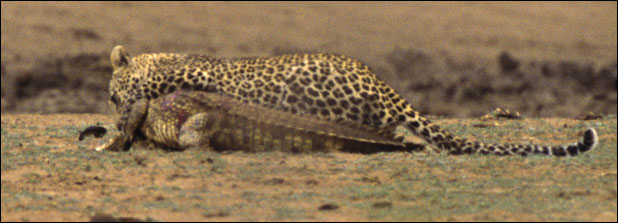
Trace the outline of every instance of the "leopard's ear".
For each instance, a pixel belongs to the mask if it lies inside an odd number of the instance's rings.
[[[119,68],[124,67],[128,65],[130,59],[128,54],[125,50],[123,46],[119,45],[115,46],[110,55],[112,66],[113,64],[113,69],[115,70]]]

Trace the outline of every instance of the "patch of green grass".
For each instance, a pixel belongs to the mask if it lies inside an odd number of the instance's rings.
[[[144,220],[144,222],[162,222],[151,217],[146,217]]]
[[[27,183],[32,184],[37,184],[41,182],[41,176],[39,174],[35,173],[24,173],[26,174],[22,174],[22,178],[24,178],[25,179]]]
[[[39,163],[38,159],[42,152],[46,151],[39,148],[29,148],[25,146],[32,143],[32,138],[27,138],[22,134],[18,133],[16,134],[7,134],[2,140],[2,149],[1,160],[2,158],[1,169],[2,171],[9,170],[13,170],[21,166]]]
[[[81,128],[77,127],[68,125],[67,126],[63,126],[59,128],[57,127],[50,127],[52,126],[45,127],[43,134],[50,136],[52,138],[75,138],[79,135],[80,129]]]
[[[25,126],[24,128],[29,130],[30,131],[35,132],[40,128],[37,126],[32,126],[28,125],[30,126]]]
[[[376,186],[372,185],[361,185],[359,186],[352,186],[344,188],[338,194],[343,194],[352,200],[376,199],[382,199],[387,197],[390,195],[394,188],[392,185],[380,185]]]
[[[205,198],[199,193],[193,193],[188,197],[191,199],[198,200],[202,200]]]
[[[229,176],[235,180],[248,181],[262,182],[270,179],[263,179],[262,176],[267,175],[277,175],[294,173],[303,175],[316,173],[316,171],[311,169],[311,164],[303,165],[299,167],[290,167],[284,164],[287,156],[297,156],[301,157],[306,156],[312,156],[312,154],[291,154],[275,151],[269,151],[267,152],[247,153],[241,152],[233,153],[242,156],[250,156],[253,161],[249,161],[241,170],[237,175]]]
[[[81,212],[82,210],[82,208],[80,206],[81,201],[75,199],[69,198],[60,198],[58,202],[58,203],[60,206],[58,209],[63,212]]]
[[[306,210],[301,208],[277,207],[279,208],[274,208],[275,214],[274,218],[278,220],[292,219],[296,220],[307,219]]]
[[[224,210],[218,209],[211,209],[213,210],[209,210],[202,212],[202,216],[206,218],[220,217],[224,217],[229,216],[231,212],[229,210],[223,209]]]
[[[223,207],[215,206],[210,206],[200,203],[196,203],[193,205],[193,209],[194,208],[202,210],[202,215],[204,218],[223,217],[228,216],[233,212],[234,208],[232,207],[227,206]]]
[[[117,200],[109,196],[104,196],[106,195],[102,196],[98,199],[97,198],[97,203],[108,204],[115,205],[117,204]]]
[[[29,199],[33,200],[34,201],[47,200],[51,200],[55,197],[48,195],[42,194],[34,192],[26,191],[16,191],[10,196],[13,196],[16,200]]]
[[[392,207],[380,208],[373,207],[370,203],[365,202],[361,205],[356,205],[355,207],[369,210],[369,218],[373,220],[394,221],[428,221],[436,218],[479,213],[494,210],[499,210],[516,213],[521,212],[537,215],[546,220],[561,220],[549,217],[548,213],[567,213],[575,208],[572,199],[562,199],[554,194],[559,194],[561,189],[557,188],[546,191],[534,177],[529,178],[495,179],[468,182],[462,181],[448,183],[444,182],[435,182],[420,190],[414,190],[413,185],[406,183],[397,183],[397,196],[386,196],[381,200],[388,200],[393,203]],[[593,209],[602,208],[602,204],[596,204],[594,200],[583,199],[577,203],[585,204],[587,208]],[[412,203],[409,203],[410,199],[401,199],[402,194],[409,198],[414,198]],[[499,218],[488,218],[484,220],[502,220]],[[368,199],[358,199],[363,201]]]
[[[142,169],[143,167],[138,164],[130,153],[122,152],[106,152],[86,151],[86,154],[80,155],[76,154],[77,156],[81,156],[86,159],[91,158],[93,159],[89,163],[98,169],[108,169],[111,171],[118,171],[128,169],[134,169],[132,168]],[[77,151],[77,153],[84,152],[82,151]],[[94,165],[97,164],[97,166]]]
[[[20,205],[14,208],[13,207],[13,211],[39,211],[47,209],[46,205],[32,204],[28,204],[30,205]]]
[[[9,182],[4,180],[0,180],[1,190],[4,192],[10,191],[11,187],[9,186]]]
[[[12,133],[4,132],[2,136],[2,150],[3,154],[7,152],[8,152],[15,147],[21,147],[34,141],[30,138],[26,137],[24,134],[20,133]]]
[[[55,175],[60,175],[69,174],[74,171],[85,172],[89,172],[95,169],[104,169],[105,161],[114,162],[112,159],[106,159],[106,154],[85,150],[69,150],[50,152],[58,148],[54,146],[42,146],[37,149],[42,153],[38,154],[37,160],[41,160],[45,159],[49,168],[46,168],[49,173]],[[125,160],[129,158],[119,159],[121,160]],[[115,160],[116,163],[119,160]]]
[[[166,194],[176,193],[183,192],[183,191],[180,187],[176,186],[170,186],[162,185],[163,186],[154,185],[152,186],[149,186],[144,189],[150,192],[153,192],[160,191],[165,193]]]
[[[176,192],[181,191],[181,188],[177,186],[173,186],[169,187],[170,186],[165,186],[161,188],[163,190],[161,191],[170,192]]]
[[[150,191],[155,191],[160,190],[160,187],[155,185],[153,186],[149,186],[144,189]]]
[[[119,186],[115,188],[114,191],[116,193],[127,193],[127,188],[124,186]]]
[[[283,200],[288,201],[303,201],[315,199],[315,198],[320,196],[321,195],[316,193],[310,192],[303,192],[297,193],[295,192],[291,194],[286,196]]]
[[[213,152],[208,152],[195,150],[186,151],[177,153],[173,153],[161,154],[164,156],[173,160],[174,166],[169,168],[180,168],[188,171],[192,171],[197,170],[200,176],[209,177],[213,175],[222,173],[226,169],[228,165],[226,161],[221,158],[221,154]]]
[[[10,155],[6,154],[2,154],[0,158],[1,160],[1,168],[0,166],[1,171],[13,170],[17,168],[16,167],[15,162],[10,158],[12,158]]]
[[[254,191],[246,191],[241,194],[241,199],[242,197],[245,201],[252,202],[256,202],[258,203],[267,200],[266,194]]]
[[[171,201],[155,201],[153,202],[146,202],[142,203],[142,207],[148,209],[168,209],[172,211],[180,211],[184,209],[185,208],[183,208],[177,204]]]
[[[248,166],[240,169],[239,173],[233,176],[229,176],[230,178],[234,178],[236,180],[245,181],[256,182],[260,182],[265,180],[261,177],[267,174],[267,171],[272,171],[273,168],[269,168],[253,166]]]

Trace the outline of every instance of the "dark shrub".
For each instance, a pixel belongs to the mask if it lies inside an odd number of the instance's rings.
[[[503,51],[498,58],[500,67],[503,73],[504,72],[509,72],[513,71],[517,69],[519,65],[519,62],[511,56],[509,52],[505,51]]]

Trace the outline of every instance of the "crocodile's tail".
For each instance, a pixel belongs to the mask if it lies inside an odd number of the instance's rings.
[[[467,139],[454,136],[449,132],[440,128],[439,126],[420,116],[418,112],[414,111],[409,105],[407,108],[405,126],[412,132],[430,143],[438,149],[446,151],[450,154],[468,154],[479,153],[484,154],[507,155],[518,154],[524,156],[535,154],[541,154],[555,156],[575,156],[593,149],[598,143],[598,137],[596,132],[592,127],[586,130],[582,141],[566,146],[550,146],[530,145],[508,144],[485,144],[480,142],[468,141]]]

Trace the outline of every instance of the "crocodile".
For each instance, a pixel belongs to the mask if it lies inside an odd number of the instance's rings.
[[[395,137],[391,131],[383,131],[349,123],[343,124],[307,115],[303,115],[245,103],[231,97],[213,93],[194,91],[185,91],[179,90],[154,100],[138,102],[129,120],[130,128],[123,131],[106,145],[97,148],[97,150],[107,149],[116,151],[129,149],[138,135],[155,144],[170,150],[184,150],[192,148],[205,149],[212,149],[216,151],[233,150],[239,150],[249,152],[272,151],[284,151],[296,153],[341,151],[345,152],[368,153],[396,151],[409,151],[420,150],[423,146],[412,143],[403,143]]]
[[[292,152],[333,151],[368,153],[395,151],[419,151],[425,146],[411,142],[402,143],[401,136],[395,136],[394,126],[384,129],[380,129],[348,123],[339,123],[309,115],[303,115],[247,103],[222,94],[194,91],[179,90],[153,100],[139,100],[133,104],[127,127],[122,130],[119,135],[96,150],[128,150],[137,135],[163,147],[175,150],[184,150],[188,148],[211,148],[217,151],[228,150],[241,150],[250,152],[279,150]],[[598,141],[597,133],[592,127],[585,131],[582,141],[566,146],[545,146],[527,145],[515,146],[519,152],[505,148],[497,147],[501,151],[487,152],[465,149],[462,153],[448,152],[453,155],[478,153],[485,154],[505,155],[518,154],[524,156],[535,154],[559,156],[572,156],[581,154],[594,147]]]

